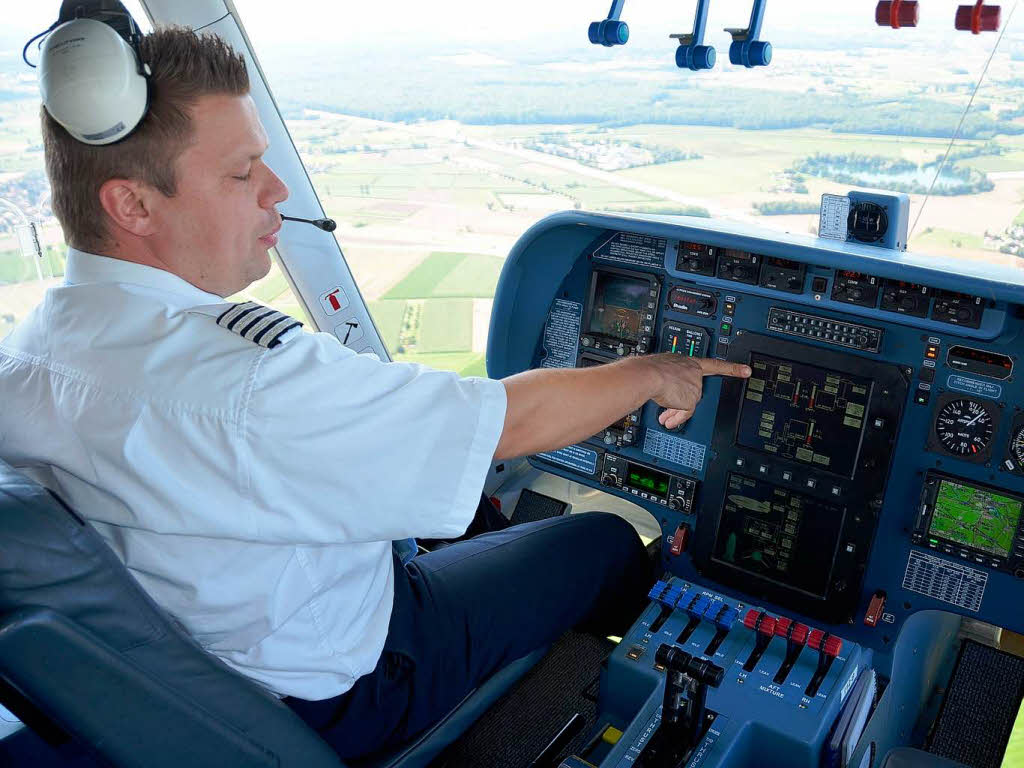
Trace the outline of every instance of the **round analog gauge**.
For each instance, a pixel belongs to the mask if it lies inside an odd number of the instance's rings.
[[[951,454],[959,456],[976,456],[986,451],[992,439],[994,431],[994,416],[982,402],[968,398],[959,398],[947,402],[939,412],[935,424],[935,432],[943,448]]]
[[[1011,436],[1009,446],[1009,453],[1016,462],[1018,466],[1024,468],[1024,424],[1021,424],[1014,432]]]

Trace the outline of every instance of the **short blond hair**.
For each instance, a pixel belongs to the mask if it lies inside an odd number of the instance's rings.
[[[175,161],[192,139],[191,109],[201,96],[212,94],[242,95],[249,92],[249,80],[244,58],[216,35],[196,33],[188,28],[173,26],[158,29],[140,40],[141,59],[150,65],[148,112],[138,126],[126,139],[110,145],[94,146],[78,142],[42,108],[41,116],[45,158],[52,196],[51,204],[69,245],[87,251],[98,251],[110,244],[107,218],[99,199],[100,186],[112,178],[136,179],[171,197],[176,193]]]

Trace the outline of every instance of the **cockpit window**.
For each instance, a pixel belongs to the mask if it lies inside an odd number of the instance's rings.
[[[586,27],[605,7],[532,1],[506,6],[466,2],[430,6],[378,4],[348,5],[296,0],[287,20],[269,6],[250,0],[237,6],[328,214],[339,221],[339,240],[394,356],[475,373],[481,370],[490,301],[503,258],[521,233],[546,214],[567,209],[724,217],[793,232],[816,233],[820,195],[868,187],[910,194],[911,250],[1024,266],[1024,11],[1011,16],[1004,4],[1003,34],[955,31],[953,8],[923,6],[917,27],[895,30],[875,25],[873,4],[772,3],[766,11],[762,36],[775,47],[770,66],[750,70],[729,64],[726,28],[746,25],[750,2],[716,2],[711,6],[707,40],[719,50],[715,69],[699,73],[677,68],[670,33],[691,31],[692,8],[660,3],[626,4],[629,43],[611,48],[589,44]]]

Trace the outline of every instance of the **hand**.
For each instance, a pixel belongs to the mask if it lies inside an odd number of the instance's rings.
[[[746,365],[728,362],[712,358],[693,358],[667,353],[647,357],[656,367],[662,378],[662,385],[653,399],[659,405],[667,409],[658,416],[659,423],[667,429],[674,429],[692,417],[701,398],[704,377],[714,375],[748,378],[751,374],[751,368]]]

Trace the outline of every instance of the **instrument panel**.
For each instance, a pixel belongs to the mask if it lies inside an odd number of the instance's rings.
[[[550,217],[525,235],[510,256],[497,291],[488,352],[489,375],[502,376],[529,368],[599,365],[631,355],[665,352],[749,363],[755,372],[749,380],[706,378],[704,397],[693,418],[675,432],[661,427],[654,402],[581,444],[530,459],[546,471],[629,498],[648,510],[662,525],[666,569],[675,576],[827,626],[870,648],[884,652],[908,617],[922,608],[956,612],[1022,631],[1024,618],[1011,607],[1024,588],[1024,388],[1013,373],[1024,338],[1024,272],[698,220],[663,221],[569,213]]]

